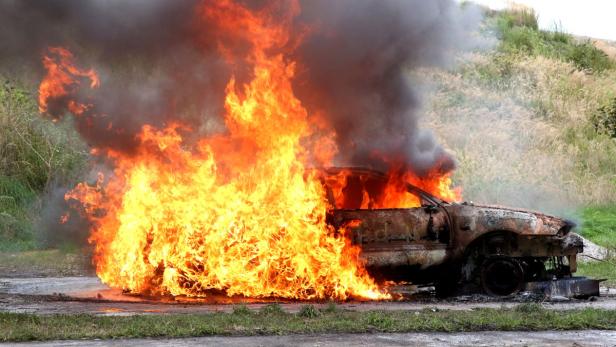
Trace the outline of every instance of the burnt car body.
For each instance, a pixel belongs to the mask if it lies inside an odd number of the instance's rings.
[[[503,296],[517,293],[529,282],[549,281],[561,278],[570,278],[572,273],[576,271],[576,255],[584,250],[581,237],[571,232],[575,225],[567,220],[532,211],[468,203],[450,203],[431,195],[412,185],[408,185],[408,192],[417,196],[422,206],[413,208],[363,209],[351,204],[336,207],[328,212],[328,222],[337,229],[344,228],[352,243],[361,247],[361,255],[370,274],[378,280],[410,281],[415,284],[434,284],[438,294],[446,296],[462,289],[472,292],[482,291],[490,295]],[[354,182],[362,182],[363,188],[381,184],[385,178],[383,174],[366,169],[330,168],[326,172],[334,175],[344,169],[351,171],[349,191],[355,176],[362,177]]]

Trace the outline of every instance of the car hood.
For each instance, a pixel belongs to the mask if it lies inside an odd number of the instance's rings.
[[[467,203],[461,203],[458,213],[462,224],[468,224],[464,226],[473,230],[479,229],[496,230],[510,230],[523,235],[563,235],[568,233],[571,229],[575,227],[575,223],[565,219],[555,216],[536,211],[518,208],[514,208],[496,205],[490,205]]]

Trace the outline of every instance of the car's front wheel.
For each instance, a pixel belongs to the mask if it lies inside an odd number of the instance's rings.
[[[524,282],[524,271],[519,261],[514,258],[500,257],[491,257],[484,260],[481,266],[480,277],[482,289],[488,294],[494,296],[507,296],[515,294],[523,288]]]

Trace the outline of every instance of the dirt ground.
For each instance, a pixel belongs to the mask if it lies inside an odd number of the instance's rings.
[[[406,333],[378,334],[334,334],[312,335],[262,336],[238,337],[207,337],[172,339],[152,339],[68,341],[55,341],[34,343],[10,344],[17,346],[82,346],[87,347],[110,346],[124,346],[131,345],[157,347],[178,346],[292,346],[318,347],[339,346],[423,346],[430,347],[453,346],[530,346],[564,347],[601,346],[616,346],[616,331],[605,331],[587,330],[580,331],[506,332],[494,331],[463,333]]]

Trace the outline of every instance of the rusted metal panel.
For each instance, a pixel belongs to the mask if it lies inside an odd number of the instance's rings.
[[[446,215],[442,212],[427,213],[421,208],[411,208],[407,209],[353,210],[335,210],[331,223],[339,228],[346,228],[354,244],[360,245],[362,249],[362,255],[368,267],[399,266],[406,266],[419,265],[422,269],[445,262],[447,244],[439,242],[439,233],[450,232],[444,228],[447,224]]]
[[[459,205],[452,205],[452,211],[457,218],[460,230],[471,230],[479,234],[496,230],[505,230],[514,232],[521,235],[557,235],[559,231],[571,223],[562,219],[535,212],[525,210],[504,208],[499,206],[476,205],[468,204],[463,204]]]
[[[452,222],[453,253],[460,256],[472,242],[487,234],[498,231],[511,233],[519,236],[519,248],[513,249],[518,252],[510,256],[554,256],[575,254],[582,251],[581,240],[568,232],[575,224],[562,219],[530,211],[518,209],[510,209],[494,206],[466,204],[453,204],[445,207],[449,212]]]
[[[442,264],[445,260],[447,253],[446,248],[427,248],[422,246],[418,246],[413,249],[409,248],[402,250],[376,250],[378,249],[363,250],[361,254],[368,267],[385,267],[408,266],[419,266],[420,269],[424,269],[436,265]]]

